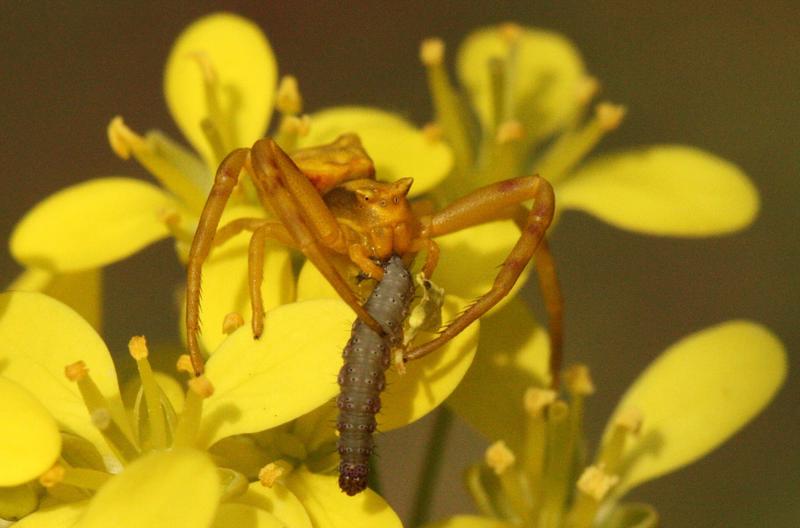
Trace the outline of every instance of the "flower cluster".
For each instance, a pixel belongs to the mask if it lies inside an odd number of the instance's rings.
[[[179,36],[166,62],[164,89],[169,110],[193,150],[155,130],[140,135],[117,116],[108,125],[109,144],[122,159],[135,158],[160,185],[124,177],[100,178],[70,187],[42,201],[20,221],[10,239],[11,254],[27,269],[0,298],[0,386],[4,431],[0,454],[0,516],[26,526],[284,526],[400,526],[399,518],[374,490],[349,499],[335,485],[336,438],[331,425],[336,374],[352,315],[312,265],[305,263],[297,275],[289,249],[269,243],[264,270],[265,327],[262,340],[253,340],[241,314],[247,314],[247,233],[237,234],[216,249],[203,268],[203,348],[210,358],[204,376],[190,379],[186,393],[173,377],[151,370],[145,340],[134,337],[129,347],[140,376],[125,399],[107,348],[92,326],[100,327],[99,270],[169,236],[184,263],[218,164],[231,149],[251,146],[275,122],[271,135],[287,151],[328,143],[344,132],[357,132],[383,180],[414,177],[411,195],[441,206],[484,184],[537,172],[555,185],[558,211],[582,210],[620,228],[659,235],[706,236],[735,231],[750,223],[758,210],[758,195],[744,174],[733,164],[691,146],[657,145],[588,159],[591,150],[623,121],[625,109],[607,102],[592,103],[600,89],[570,42],[555,33],[507,24],[471,34],[457,53],[456,66],[465,94],[455,87],[447,73],[443,42],[431,38],[420,48],[436,113],[435,122],[421,128],[392,113],[369,107],[337,107],[306,114],[296,78],[281,77],[268,40],[254,24],[233,14],[214,14],[196,21]],[[621,504],[619,498],[635,485],[689,463],[725,440],[767,404],[786,374],[783,347],[767,330],[751,322],[729,322],[682,340],[652,365],[624,396],[593,458],[582,437],[583,399],[594,390],[585,368],[571,368],[565,375],[568,399],[553,390],[547,339],[527,306],[513,295],[437,353],[409,364],[406,373],[391,372],[378,427],[385,431],[415,421],[445,401],[495,444],[468,473],[467,485],[482,516],[449,518],[436,526],[632,526],[652,519],[651,509]],[[521,234],[512,220],[499,220],[441,237],[436,282],[445,290],[443,314],[451,318],[492,285],[497,268]],[[266,217],[250,180],[241,178],[221,221]]]

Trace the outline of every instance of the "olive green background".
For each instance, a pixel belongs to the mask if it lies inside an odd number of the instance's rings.
[[[590,363],[599,391],[589,404],[589,437],[597,438],[614,403],[637,373],[665,347],[688,333],[728,319],[743,317],[763,322],[781,337],[792,357],[798,346],[798,205],[800,58],[800,9],[795,2],[557,2],[371,2],[258,2],[202,2],[161,4],[154,2],[18,2],[0,1],[0,159],[2,166],[0,233],[5,239],[18,218],[41,198],[65,186],[97,176],[125,174],[148,178],[134,163],[118,160],[107,146],[104,127],[118,113],[136,130],[158,127],[178,137],[161,95],[162,67],[172,39],[194,18],[222,7],[254,18],[270,36],[281,72],[297,75],[309,111],[343,103],[374,105],[398,112],[421,124],[431,117],[424,74],[417,57],[419,40],[432,35],[443,37],[451,52],[472,28],[508,20],[553,29],[568,35],[583,52],[589,70],[603,81],[605,97],[629,106],[625,125],[602,145],[602,150],[668,141],[699,146],[739,163],[762,192],[762,212],[755,225],[738,235],[702,240],[656,239],[618,231],[581,214],[565,214],[553,242],[567,299],[567,355]],[[654,503],[663,516],[663,526],[797,526],[800,522],[800,460],[797,453],[800,400],[794,359],[789,381],[770,408],[722,448],[693,466],[635,490],[633,498]],[[182,277],[169,243],[161,243],[106,271],[107,339],[112,350],[122,352],[129,335],[144,333],[153,339],[175,335],[176,317],[171,311],[173,287]],[[430,419],[380,438],[386,496],[400,513],[407,512],[414,478]],[[471,509],[459,479],[464,464],[481,456],[484,443],[461,424],[445,457],[445,468],[433,511],[436,518]],[[5,250],[0,258],[0,273],[6,283],[20,270]],[[534,287],[525,292],[536,303]]]

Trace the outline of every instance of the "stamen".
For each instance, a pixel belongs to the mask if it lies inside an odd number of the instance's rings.
[[[78,361],[65,367],[65,375],[69,380],[77,383],[79,391],[93,422],[97,413],[101,413],[104,417],[103,422],[107,421],[111,423],[105,427],[110,431],[114,430],[112,436],[107,435],[105,430],[100,429],[109,446],[118,454],[123,461],[133,460],[139,454],[138,450],[131,441],[131,432],[126,422],[118,423],[110,413],[111,406],[92,379],[84,361]]]
[[[280,124],[278,128],[278,132],[275,138],[277,143],[281,145],[284,150],[291,151],[296,149],[299,138],[306,136],[310,132],[311,124],[310,116],[306,115],[301,116],[291,115],[286,115],[282,116]]]
[[[642,416],[640,410],[633,408],[628,408],[621,411],[614,421],[611,433],[603,445],[599,456],[597,460],[597,465],[603,465],[608,473],[615,474],[618,472],[627,437],[631,434],[638,434],[642,423]]]
[[[600,82],[596,77],[588,75],[582,78],[579,82],[576,91],[576,99],[581,107],[585,106],[599,93],[600,87]]]
[[[566,403],[557,399],[548,409],[546,465],[543,480],[543,493],[539,521],[539,526],[546,528],[560,526],[564,513],[564,507],[567,494],[574,447],[570,434],[569,418],[570,410]]]
[[[174,447],[189,447],[194,446],[200,426],[202,415],[203,400],[211,396],[214,391],[213,386],[205,376],[201,375],[188,381],[189,388],[181,415],[174,433]]]
[[[423,41],[420,48],[420,57],[427,70],[429,88],[435,110],[437,122],[441,125],[445,137],[453,149],[455,166],[463,175],[472,167],[474,156],[467,115],[458,93],[453,87],[443,63],[444,59],[444,44],[442,40],[437,38],[431,38]]]
[[[567,368],[563,374],[563,379],[568,390],[571,394],[584,396],[593,394],[595,390],[588,367],[583,364],[574,364]]]
[[[582,364],[575,364],[567,368],[562,375],[566,386],[571,395],[569,423],[569,436],[571,444],[575,450],[573,461],[579,467],[583,467],[586,463],[585,458],[586,454],[580,443],[583,436],[583,429],[585,401],[585,397],[594,393],[595,389],[587,366]]]
[[[519,24],[512,22],[507,22],[500,24],[497,28],[501,37],[507,44],[512,45],[517,44],[524,30]]]
[[[515,463],[515,457],[513,453],[502,440],[500,440],[493,443],[485,452],[485,459],[488,466],[499,476]]]
[[[530,387],[526,392],[524,396],[524,406],[526,411],[531,417],[538,418],[542,417],[545,409],[555,401],[557,395],[555,391],[548,389],[543,389],[535,387]]]
[[[276,107],[278,111],[285,115],[294,115],[299,114],[302,110],[302,106],[303,102],[302,97],[299,91],[297,79],[293,76],[289,75],[284,75],[281,80],[277,92]]]
[[[420,59],[424,65],[429,67],[441,65],[443,62],[445,46],[443,41],[438,38],[429,38],[422,41],[420,48]]]
[[[515,463],[516,459],[513,453],[507,446],[504,441],[500,440],[492,444],[486,451],[485,456],[485,460],[487,464],[499,478],[503,492],[515,513],[523,520],[529,519],[530,513],[530,505],[527,500],[527,496],[523,491],[520,472],[513,467]]]
[[[46,488],[51,488],[59,484],[63,481],[65,473],[65,467],[57,463],[56,464],[39,477],[39,481],[42,486]]]
[[[580,129],[563,133],[548,149],[543,156],[535,165],[536,170],[551,182],[560,180],[597,145],[604,135],[618,127],[625,114],[624,107],[605,102],[598,104],[595,108],[595,116],[584,126]]]
[[[287,475],[292,470],[292,466],[288,462],[281,460],[280,460],[266,464],[258,473],[259,482],[265,487],[272,488],[276,481],[285,475]]]
[[[217,125],[208,117],[201,119],[200,124],[201,130],[211,148],[214,158],[213,163],[219,164],[224,158],[227,152],[222,133]]]
[[[473,464],[467,471],[465,475],[466,487],[477,509],[486,517],[495,518],[500,517],[492,502],[492,500],[484,485],[481,475],[481,468],[480,464]]]
[[[194,232],[187,230],[182,226],[181,215],[175,208],[166,208],[158,212],[159,220],[166,226],[177,243],[188,245],[190,245],[193,240]]]
[[[97,408],[91,412],[90,418],[92,423],[102,434],[107,444],[114,452],[121,461],[128,463],[137,458],[141,453],[128,436],[124,433],[119,425],[113,418],[108,408]]]
[[[530,489],[538,495],[541,492],[546,450],[546,440],[547,426],[544,414],[548,406],[556,400],[556,394],[553,390],[531,387],[524,394],[524,405],[527,415],[525,435],[523,449],[523,459],[524,469]]]
[[[601,501],[605,498],[612,487],[619,481],[619,477],[615,475],[609,475],[603,469],[602,464],[595,466],[591,466],[586,469],[578,480],[577,485],[578,489],[583,493],[590,496],[597,501]]]
[[[240,313],[236,312],[232,312],[227,314],[224,318],[222,326],[224,335],[229,335],[239,328],[244,325],[244,319]]]
[[[524,126],[518,121],[512,120],[503,123],[498,126],[496,137],[496,143],[502,145],[516,141],[518,141],[522,139],[524,135]]]
[[[249,483],[246,477],[240,472],[227,468],[218,468],[217,472],[220,479],[221,486],[223,489],[220,499],[220,503],[226,502],[236,497],[244,495],[247,491]]]
[[[441,126],[438,123],[432,122],[423,126],[422,131],[423,137],[430,143],[436,143],[442,140],[444,132]]]
[[[140,377],[147,410],[147,418],[152,446],[157,449],[163,449],[167,447],[166,418],[161,404],[162,392],[156,380],[148,360],[148,350],[144,336],[135,336],[130,339],[128,346],[131,356],[135,359]]]
[[[592,526],[601,502],[607,495],[610,490],[619,480],[617,476],[608,474],[601,465],[591,466],[584,470],[577,483],[578,492],[567,518],[567,525],[576,528],[588,528]]]
[[[197,51],[189,54],[189,57],[196,61],[202,73],[205,93],[207,116],[201,124],[206,133],[206,120],[215,131],[219,140],[218,144],[210,143],[212,149],[217,156],[219,150],[223,155],[214,161],[218,164],[228,152],[232,151],[237,144],[232,127],[233,120],[229,110],[223,109],[221,98],[221,88],[218,76],[213,64],[207,54],[203,52]]]
[[[108,139],[113,151],[122,158],[128,160],[131,155],[167,189],[179,198],[188,206],[194,210],[201,211],[204,205],[207,192],[192,181],[191,177],[183,172],[178,164],[164,154],[169,149],[163,148],[158,134],[150,134],[146,137],[137,134],[126,125],[121,116],[115,116],[110,122],[107,129]]]

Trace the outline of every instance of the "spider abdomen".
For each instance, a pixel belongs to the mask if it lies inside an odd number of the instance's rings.
[[[399,257],[393,256],[383,265],[384,277],[377,285],[365,305],[367,312],[379,322],[386,332],[383,337],[358,320],[353,326],[351,337],[343,351],[344,363],[337,379],[342,390],[336,402],[340,412],[337,424],[339,435],[338,450],[340,455],[339,482],[341,489],[350,496],[366,488],[369,469],[369,458],[374,449],[373,433],[376,427],[375,415],[381,408],[380,395],[385,386],[384,372],[391,363],[391,349],[402,342],[402,329],[413,294],[412,279]]]

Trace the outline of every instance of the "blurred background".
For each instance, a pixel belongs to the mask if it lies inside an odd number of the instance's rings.
[[[798,320],[798,254],[800,138],[800,9],[793,1],[709,3],[679,0],[668,2],[490,2],[348,2],[190,2],[0,2],[0,157],[4,166],[0,199],[0,234],[6,240],[18,218],[43,197],[63,187],[98,176],[125,175],[148,176],[132,162],[122,162],[107,147],[105,127],[111,117],[120,113],[134,129],[160,128],[179,138],[162,98],[162,68],[173,39],[193,18],[223,8],[248,16],[265,30],[277,55],[280,73],[297,75],[308,111],[345,103],[373,105],[399,112],[421,125],[431,118],[424,71],[418,61],[418,43],[427,36],[443,37],[451,53],[472,28],[509,20],[563,32],[581,49],[589,71],[602,81],[605,97],[629,107],[624,125],[601,145],[601,150],[663,142],[694,144],[735,162],[747,172],[761,192],[762,212],[754,225],[738,235],[702,240],[655,239],[618,231],[581,214],[564,215],[553,243],[567,300],[567,357],[591,364],[598,392],[588,403],[588,437],[597,439],[615,402],[635,376],[662,350],[688,333],[734,317],[762,321],[784,341],[791,358],[789,380],[771,406],[729,442],[700,462],[635,490],[632,498],[655,504],[666,526],[796,526],[800,524],[800,384],[797,380]],[[183,276],[170,243],[161,243],[107,270],[105,295],[110,307],[104,331],[111,350],[122,353],[130,335],[174,336],[178,318],[153,318],[172,302],[172,287]],[[460,482],[462,468],[481,456],[486,443],[461,423],[445,456],[445,468],[433,511],[434,519],[472,509]],[[384,478],[412,484],[431,419],[380,437]],[[413,486],[398,490],[385,484],[387,498],[402,515],[408,512]],[[4,249],[0,256],[0,275],[6,284],[21,270]],[[524,291],[536,304],[538,294],[532,286]]]

